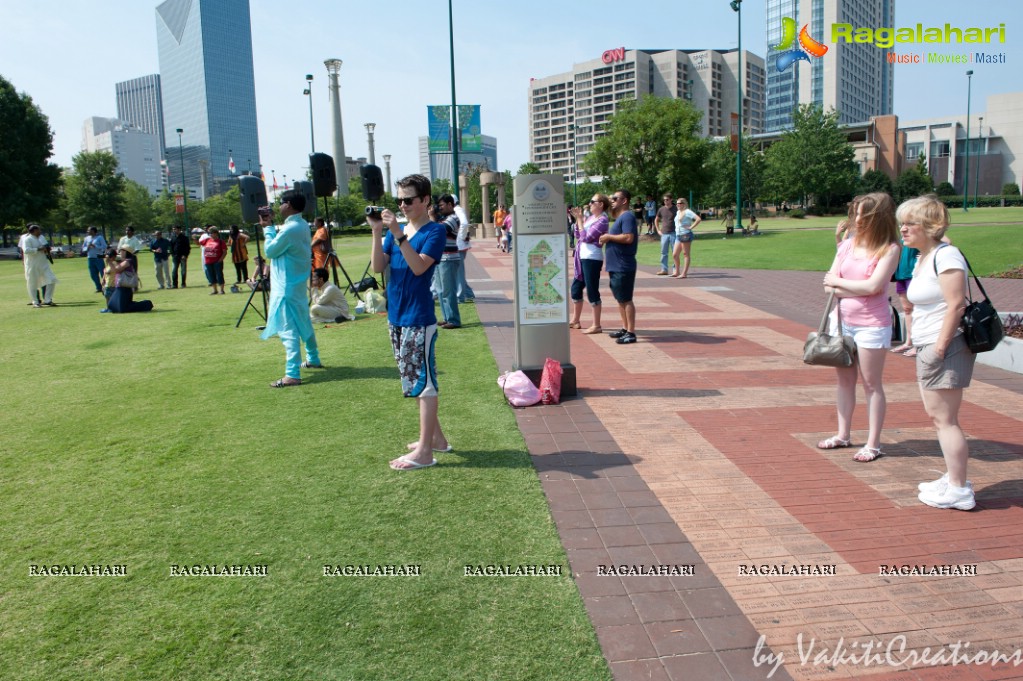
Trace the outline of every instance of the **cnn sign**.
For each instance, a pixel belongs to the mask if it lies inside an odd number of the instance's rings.
[[[622,61],[625,59],[625,50],[624,46],[619,48],[615,48],[604,51],[601,57],[602,62],[606,64],[611,64],[615,62]]]

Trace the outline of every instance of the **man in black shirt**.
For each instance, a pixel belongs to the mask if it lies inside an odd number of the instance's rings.
[[[173,235],[170,248],[173,261],[173,266],[172,277],[173,283],[172,288],[178,288],[178,279],[179,267],[181,274],[181,288],[186,287],[187,264],[187,259],[190,253],[191,247],[189,239],[180,226],[175,225],[173,228]]]

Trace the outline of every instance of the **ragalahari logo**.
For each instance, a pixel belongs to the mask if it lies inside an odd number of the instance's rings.
[[[828,46],[812,38],[809,34],[807,29],[808,25],[804,25],[798,36],[798,47],[793,47],[797,40],[796,29],[797,25],[794,19],[785,16],[782,20],[783,33],[781,42],[771,49],[778,50],[787,50],[777,58],[776,63],[778,72],[784,71],[797,61],[802,60],[810,61],[810,56],[819,58],[828,52]]]

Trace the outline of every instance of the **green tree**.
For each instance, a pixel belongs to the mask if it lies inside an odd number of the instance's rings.
[[[240,198],[240,187],[236,184],[222,194],[214,195],[201,202],[189,202],[190,217],[194,215],[194,221],[200,225],[213,224],[221,228],[226,228],[233,224],[240,226],[244,224],[242,217]]]
[[[10,82],[0,76],[0,226],[41,218],[57,206],[61,172],[58,166],[49,162],[52,152],[52,135],[47,118],[26,93],[18,94]]]
[[[68,202],[68,210],[72,220],[80,230],[91,226],[114,228],[124,222],[126,209],[124,196],[125,186],[125,179],[117,170],[117,161],[111,152],[104,151],[82,152],[73,157],[73,173],[66,179],[66,190]]]
[[[1002,192],[1002,196],[1019,196],[1021,192],[1018,184],[1014,183],[1007,183],[1003,185]]]
[[[157,222],[153,199],[148,189],[144,185],[129,179],[125,179],[123,195],[125,208],[125,222],[134,226],[138,232],[146,232],[154,230],[160,223]]]
[[[916,164],[902,172],[894,183],[894,197],[897,203],[934,191],[933,181],[928,172],[925,157],[919,156]]]
[[[701,134],[701,114],[687,100],[648,96],[636,100],[627,99],[620,102],[616,113],[609,119],[603,136],[599,138],[584,160],[584,166],[588,175],[602,175],[610,186],[627,188],[634,196],[657,195],[667,190],[677,193],[702,190],[705,183],[704,163],[710,151],[710,144]]]
[[[955,196],[955,191],[953,185],[947,181],[943,181],[937,185],[935,189],[935,193],[939,196]]]
[[[827,210],[840,198],[851,194],[856,185],[858,176],[853,149],[838,126],[838,114],[833,108],[825,113],[820,105],[799,105],[793,116],[793,129],[782,134],[782,138],[767,149],[765,191],[776,200],[799,200],[806,204],[813,202]]]
[[[893,194],[893,182],[884,172],[874,169],[865,172],[858,182],[856,192],[859,194],[863,194],[875,192],[884,192],[889,194]]]
[[[736,195],[736,153],[732,151],[730,142],[716,142],[711,144],[711,150],[705,164],[708,180],[707,188],[703,195],[704,204],[718,207],[734,207]],[[762,197],[764,189],[764,178],[766,162],[764,154],[754,149],[749,145],[744,145],[742,151],[742,197],[744,206],[749,207]]]
[[[535,163],[531,162],[521,164],[516,175],[521,174],[540,174],[541,170],[539,165]]]
[[[184,214],[176,212],[176,204],[174,195],[165,189],[156,198],[152,199],[151,204],[153,212],[153,219],[155,224],[165,226],[172,226],[176,225],[184,227]]]

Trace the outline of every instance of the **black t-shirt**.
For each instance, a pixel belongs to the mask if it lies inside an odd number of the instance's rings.
[[[661,234],[671,234],[675,232],[674,221],[677,211],[676,206],[670,205],[672,206],[661,206],[656,214],[659,219],[660,228],[659,229]]]

